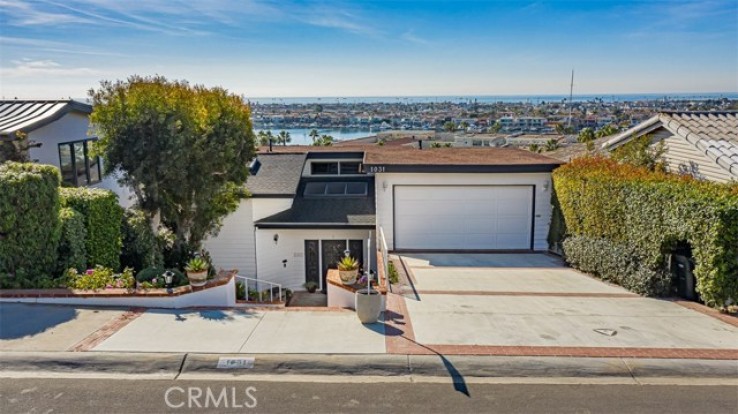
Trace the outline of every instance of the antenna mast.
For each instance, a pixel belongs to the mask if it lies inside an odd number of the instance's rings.
[[[572,113],[573,105],[572,99],[573,95],[574,75],[574,69],[572,69],[571,81],[570,86],[569,109],[569,113],[567,123],[567,128],[571,126]]]

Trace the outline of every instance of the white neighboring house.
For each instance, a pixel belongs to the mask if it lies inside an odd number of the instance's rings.
[[[652,138],[652,146],[663,142],[665,151],[664,157],[669,171],[678,174],[687,174],[699,179],[721,182],[738,181],[738,111],[704,112],[674,112],[664,111],[626,131],[617,135],[603,144],[602,149],[613,150],[635,138],[648,135]]]
[[[290,289],[301,289],[305,281],[315,281],[325,291],[325,275],[347,249],[363,263],[368,259],[376,269],[376,242],[372,241],[372,252],[367,259],[366,239],[383,233],[390,251],[443,252],[545,251],[551,212],[551,172],[562,162],[542,155],[512,148],[451,148],[425,149],[367,145],[338,145],[331,147],[275,147],[274,152],[260,151],[252,166],[252,175],[246,184],[253,196],[242,201],[240,208],[226,218],[219,234],[206,241],[205,248],[210,251],[216,266],[236,270],[242,275],[278,283]]]
[[[103,176],[100,157],[93,157],[90,153],[89,143],[98,137],[87,135],[90,129],[89,115],[92,111],[91,105],[71,100],[38,101],[16,100],[2,100],[0,104],[0,140],[12,140],[19,131],[26,133],[32,146],[28,151],[30,160],[37,163],[53,165],[60,168],[63,184],[70,186],[84,186],[109,189],[116,193],[122,206],[127,207],[132,203],[130,190],[120,186],[114,176]]]

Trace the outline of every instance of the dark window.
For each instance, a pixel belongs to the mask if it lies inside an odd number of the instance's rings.
[[[312,162],[311,165],[311,175],[338,175],[338,162]]]
[[[341,162],[340,165],[340,173],[341,175],[352,174],[360,174],[360,167],[361,163],[357,162]]]
[[[90,153],[91,149],[89,144],[89,140],[60,144],[59,145],[60,169],[63,183],[72,186],[82,186],[99,182],[101,181],[100,163],[99,156],[91,157]]]
[[[338,196],[363,196],[367,195],[367,182],[310,182],[305,185],[303,195],[307,197]]]

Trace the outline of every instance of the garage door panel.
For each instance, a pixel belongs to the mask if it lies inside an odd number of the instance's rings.
[[[453,250],[476,249],[480,250],[509,249],[530,249],[532,217],[532,186],[396,186],[395,191],[395,249],[446,249]]]

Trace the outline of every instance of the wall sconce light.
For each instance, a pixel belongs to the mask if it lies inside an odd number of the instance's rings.
[[[386,190],[388,187],[388,183],[385,181],[384,182],[383,180],[382,185],[383,190],[387,191]]]
[[[549,181],[545,181],[547,182],[544,182],[543,187],[544,192],[547,192],[548,191],[550,186],[550,182]]]
[[[284,268],[288,267],[287,266],[287,261],[288,263],[287,259],[283,259],[282,262]]]
[[[277,244],[278,244],[279,236],[279,234],[274,234],[273,239],[274,243]]]

